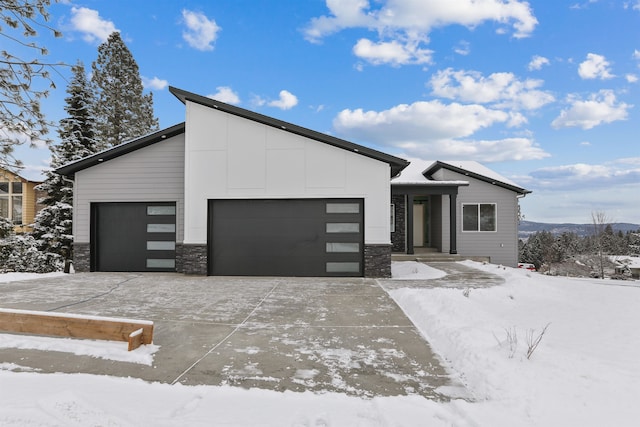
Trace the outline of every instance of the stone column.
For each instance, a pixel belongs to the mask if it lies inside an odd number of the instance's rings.
[[[380,245],[365,245],[364,250],[364,277],[373,278],[387,278],[391,277],[391,245],[386,245],[382,244]]]

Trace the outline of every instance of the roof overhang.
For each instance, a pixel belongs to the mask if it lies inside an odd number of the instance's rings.
[[[427,181],[423,182],[417,182],[413,183],[409,182],[395,183],[392,182],[391,187],[392,195],[408,194],[415,195],[432,195],[457,194],[459,187],[469,186],[469,182],[465,181]]]
[[[531,193],[531,191],[511,184],[482,175],[466,169],[460,168],[445,162],[436,161],[422,173],[426,176],[430,176],[440,169],[445,169],[486,182],[515,192],[524,195]]]
[[[176,136],[185,132],[185,122],[173,126],[145,136],[116,146],[79,160],[65,165],[55,170],[56,173],[66,176],[71,176],[80,171],[120,156],[151,145],[166,139]]]
[[[326,134],[308,129],[303,127],[231,105],[206,97],[199,95],[170,86],[169,91],[177,97],[181,102],[185,103],[189,101],[230,114],[250,120],[314,140],[355,153],[389,164],[391,171],[391,177],[398,175],[401,171],[409,165],[409,162],[403,159]]]

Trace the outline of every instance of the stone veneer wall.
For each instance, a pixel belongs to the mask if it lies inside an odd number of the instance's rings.
[[[364,250],[364,277],[372,278],[376,277],[385,278],[391,277],[391,245],[365,245]]]
[[[207,262],[208,258],[208,254],[207,245],[189,244],[176,244],[176,271],[184,274],[201,275],[208,275],[208,266]]]
[[[76,272],[88,272],[91,270],[90,255],[90,243],[73,243],[73,249],[74,253],[73,258],[73,267]]]
[[[406,250],[406,211],[405,195],[395,195],[391,197],[395,208],[395,232],[391,232],[392,251],[404,253]]]
[[[184,265],[183,248],[183,244],[179,243],[175,243],[175,264],[176,272],[180,273],[184,273]]]
[[[208,275],[207,263],[208,253],[206,245],[176,244],[176,271],[180,273],[198,275]],[[391,245],[365,245],[364,250],[364,277],[391,277]],[[74,268],[76,272],[89,272],[91,268],[90,261],[90,243],[74,243]]]

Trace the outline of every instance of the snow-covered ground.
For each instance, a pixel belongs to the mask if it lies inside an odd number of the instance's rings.
[[[412,319],[453,374],[467,386],[473,401],[459,399],[448,402],[435,402],[416,396],[383,397],[364,399],[332,393],[319,394],[247,390],[229,387],[167,385],[146,383],[141,380],[101,376],[16,372],[21,367],[0,362],[0,426],[208,426],[486,426],[637,426],[640,419],[640,342],[640,282],[548,277],[523,270],[466,262],[470,266],[503,276],[505,285],[482,289],[448,288],[391,290],[390,294]],[[398,279],[432,279],[443,274],[427,266],[403,263],[393,268]],[[526,355],[531,340],[535,340],[546,326],[546,330],[530,359]],[[98,357],[107,357],[110,351],[97,349]],[[25,342],[30,338],[21,338],[21,345],[31,348]],[[40,342],[38,348],[47,349],[48,344]]]

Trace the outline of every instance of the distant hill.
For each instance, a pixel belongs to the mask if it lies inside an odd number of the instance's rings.
[[[594,224],[577,224],[565,223],[561,224],[555,223],[543,223],[528,221],[521,221],[519,225],[519,238],[526,239],[531,234],[542,231],[548,231],[555,235],[561,234],[565,232],[575,232],[578,236],[583,237],[593,234]],[[612,223],[611,226],[615,232],[620,231],[624,233],[628,231],[636,231],[640,229],[640,224],[620,223]]]

